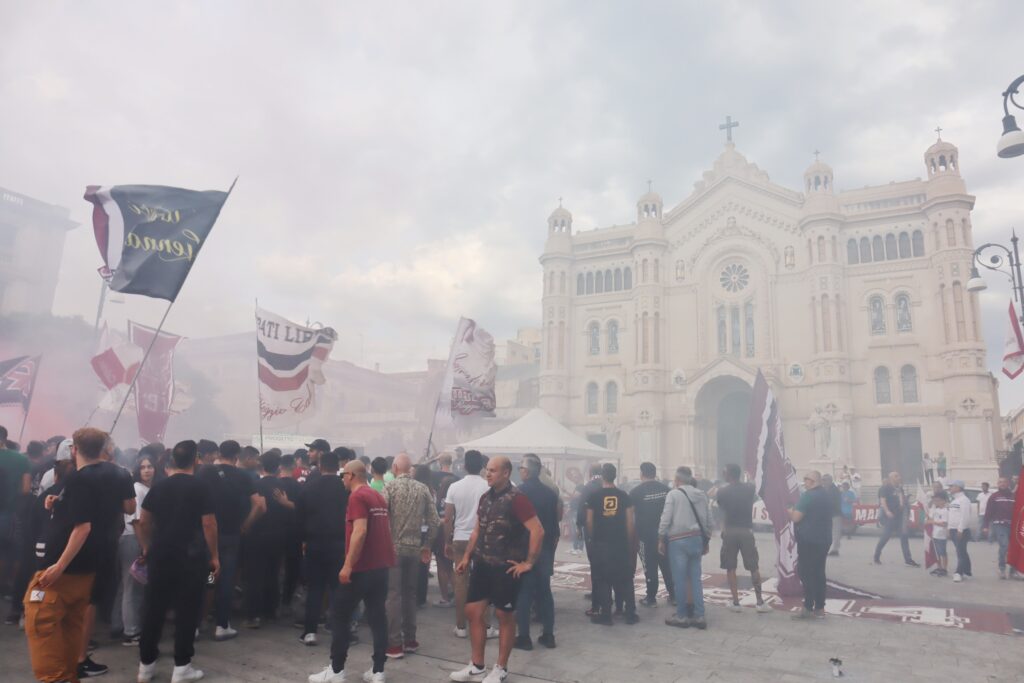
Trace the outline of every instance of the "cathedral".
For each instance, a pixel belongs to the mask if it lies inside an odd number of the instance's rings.
[[[544,281],[542,308],[543,334],[539,389],[540,406],[573,430],[621,454],[624,474],[636,478],[640,462],[653,461],[664,476],[685,463],[712,480],[726,464],[743,462],[751,389],[758,369],[764,373],[779,403],[787,453],[797,468],[839,472],[844,464],[858,470],[866,484],[877,484],[886,472],[900,471],[909,483],[921,479],[922,456],[945,457],[950,475],[973,483],[994,475],[1001,434],[996,380],[987,369],[977,294],[966,291],[973,258],[971,214],[975,198],[965,190],[956,146],[940,138],[924,153],[925,178],[836,192],[832,167],[816,158],[798,191],[777,185],[730,142],[683,202],[666,210],[660,195],[650,191],[638,199],[634,223],[574,232],[572,213],[560,205],[550,216],[542,264]]]

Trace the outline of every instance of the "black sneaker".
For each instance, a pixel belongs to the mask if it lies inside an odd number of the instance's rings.
[[[541,635],[538,639],[538,643],[544,646],[549,649],[554,649],[556,646],[554,635],[551,633],[547,633]]]
[[[121,642],[122,646],[129,647],[138,646],[140,639],[140,634],[135,634],[137,635],[124,636]]]
[[[533,650],[533,644],[530,636],[526,635],[518,635],[515,639],[513,646],[515,649],[526,650],[526,651]]]
[[[920,567],[920,564],[913,560],[910,560],[905,562],[906,566],[913,567]]]
[[[640,605],[647,607],[652,607],[656,606],[657,602],[656,597],[646,597],[640,600]]]
[[[624,620],[627,625],[633,625],[639,622],[639,618],[637,614],[635,613],[627,613]]]
[[[591,623],[599,625],[613,625],[613,620],[611,615],[606,613],[596,613],[591,618]]]
[[[109,669],[110,668],[105,665],[94,662],[91,657],[87,657],[86,659],[78,664],[77,674],[79,678],[97,677],[108,673]]]

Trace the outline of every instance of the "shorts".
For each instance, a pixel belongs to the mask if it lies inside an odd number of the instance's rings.
[[[720,565],[723,570],[737,570],[737,554],[742,554],[744,568],[748,571],[758,571],[759,558],[753,533],[751,529],[739,528],[728,528],[721,531],[722,545],[720,557]]]
[[[932,538],[932,544],[937,557],[942,558],[947,558],[947,539],[936,539]]]
[[[474,562],[470,574],[468,590],[467,603],[486,601],[493,605],[496,609],[508,612],[513,612],[517,601],[521,580],[507,573],[510,566],[499,566],[486,564],[482,562]]]

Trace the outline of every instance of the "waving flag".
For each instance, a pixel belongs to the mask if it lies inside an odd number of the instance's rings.
[[[482,328],[472,319],[460,318],[457,328],[437,406],[437,416],[439,424],[454,424],[459,417],[479,416],[494,417],[496,404],[495,385],[497,370],[495,358],[495,346],[493,336]]]
[[[263,424],[273,427],[289,426],[312,414],[315,409],[315,387],[326,382],[320,367],[329,356],[338,335],[332,328],[314,328],[297,325],[271,312],[258,308],[256,312],[258,371],[260,390],[260,413]]]
[[[129,321],[129,336],[132,343],[142,349],[151,348],[147,361],[139,370],[134,390],[139,434],[140,438],[147,443],[163,441],[167,425],[175,398],[175,386],[173,364],[173,352],[183,337],[160,331],[154,342],[158,330]]]
[[[777,403],[765,378],[759,369],[754,385],[747,428],[746,471],[753,481],[758,494],[762,499],[774,529],[777,549],[776,568],[779,594],[785,596],[802,595],[802,587],[797,571],[798,556],[794,526],[789,517],[788,508],[796,504],[799,498],[799,486],[796,471],[785,452],[781,420]]]
[[[1024,338],[1022,334],[1020,322],[1015,311],[1015,307],[1012,300],[1009,304],[1009,323],[1004,347],[1003,366],[1003,373],[1013,380],[1024,371]]]
[[[1010,532],[1009,545],[1007,555],[1007,563],[1019,572],[1024,573],[1024,487],[1018,483],[1016,491],[1013,518]],[[1018,481],[1024,480],[1024,469],[1022,467]]]
[[[210,191],[202,192],[171,187],[140,185],[88,186],[84,198],[93,204],[93,224],[95,238],[104,263],[100,270],[112,290],[174,301],[209,234],[230,192]]]
[[[22,356],[0,362],[0,406],[20,406],[27,414],[32,398],[39,364],[41,357]]]
[[[110,331],[104,323],[97,355],[92,358],[90,362],[99,379],[109,391],[120,385],[130,384],[141,363],[144,353],[143,349],[136,345],[131,343],[121,335]]]

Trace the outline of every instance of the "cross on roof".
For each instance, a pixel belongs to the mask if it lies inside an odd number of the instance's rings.
[[[815,149],[814,153],[815,159],[815,161],[818,161],[820,152],[818,149]]]
[[[649,194],[652,190],[652,180],[649,179],[647,182],[648,186],[648,192]]]
[[[558,199],[559,203],[559,208],[562,208],[563,197],[562,199],[561,195]]]
[[[733,121],[731,116],[726,116],[726,120],[725,123],[719,125],[719,129],[726,131],[727,138],[727,142],[730,143],[732,142],[732,129],[737,127],[740,125],[738,121]]]
[[[941,133],[942,129],[939,125],[935,130],[937,134],[939,140],[941,140]]]

